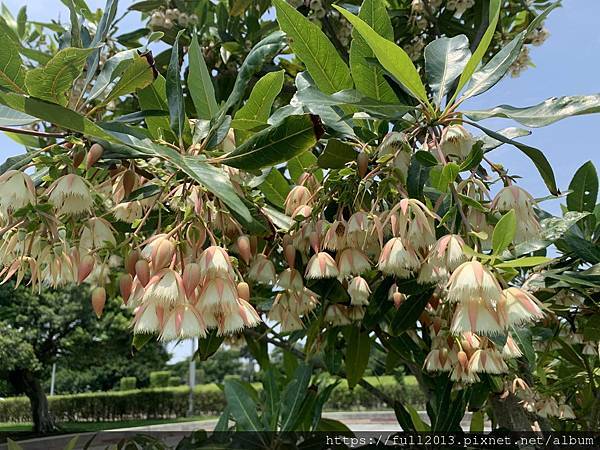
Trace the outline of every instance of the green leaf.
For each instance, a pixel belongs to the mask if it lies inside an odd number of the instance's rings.
[[[252,120],[266,123],[269,118],[274,100],[282,89],[284,80],[284,69],[276,72],[270,72],[258,80],[244,106],[237,111],[235,115],[235,119],[241,119]]]
[[[228,406],[225,406],[225,407],[217,422],[213,431],[216,432],[225,432],[229,430],[229,422],[231,415],[230,410]]]
[[[430,427],[422,420],[417,410],[413,406],[408,403],[405,403],[404,406],[409,413],[416,432],[426,432],[430,431]]]
[[[166,98],[166,82],[163,76],[159,75],[152,84],[139,91],[137,96],[142,111],[157,110],[168,111],[168,106]],[[175,137],[170,129],[169,117],[158,116],[156,117],[146,117],[145,121],[149,131],[153,139],[164,139],[170,141],[174,141]]]
[[[505,137],[505,138],[512,139],[531,135],[531,131],[525,129],[514,127],[506,127],[495,132],[499,134]],[[477,140],[483,141],[483,146],[484,154],[502,145],[502,142],[491,137],[487,135],[477,137]]]
[[[0,39],[2,43],[0,47],[0,87],[2,87],[18,93],[26,94],[25,83],[25,70],[22,64],[22,60],[19,51],[19,45],[7,35],[7,31],[4,27],[0,27]]]
[[[58,52],[45,66],[31,70],[25,75],[25,83],[30,95],[45,100],[65,106],[67,103],[67,96],[65,95],[72,87],[75,80],[82,74],[84,65],[89,55],[94,49],[67,48]]]
[[[329,94],[354,87],[350,71],[333,45],[319,27],[311,22],[284,0],[273,0],[277,14],[277,19],[281,28],[288,35],[290,46],[295,54],[304,64],[319,89],[325,93]]]
[[[276,373],[274,367],[270,367],[264,372],[264,376],[262,382],[266,408],[265,409],[264,414],[271,430],[277,429],[277,427],[279,416],[279,411],[281,406],[280,401],[280,390],[277,381]]]
[[[541,103],[527,107],[515,107],[508,105],[501,105],[488,110],[470,111],[464,111],[464,114],[472,120],[478,121],[494,117],[509,118],[529,127],[543,127],[563,119],[574,116],[597,113],[600,112],[600,94],[593,95],[553,97],[548,99]]]
[[[316,431],[330,433],[336,433],[340,432],[347,433],[352,433],[352,430],[346,425],[342,422],[334,419],[325,418],[321,418],[318,423],[317,428],[316,426]]]
[[[325,94],[314,87],[305,87],[297,91],[295,98],[298,102],[309,107],[314,105],[320,107],[346,105],[353,106],[358,110],[369,114],[374,117],[384,119],[400,119],[408,112],[416,108],[412,106],[396,103],[384,103],[378,100],[369,98],[354,90],[345,90],[329,95]]]
[[[417,161],[423,165],[427,167],[431,167],[435,166],[439,163],[437,159],[431,152],[427,151],[420,150],[416,152],[415,151],[414,156]]]
[[[111,142],[118,142],[120,141],[108,133],[88,119],[72,110],[63,107],[59,105],[14,93],[0,92],[0,102],[12,109],[16,110],[45,121],[50,122],[64,129],[80,133],[88,137],[104,140]]]
[[[525,33],[523,32],[518,34],[515,38],[494,55],[487,64],[473,74],[471,81],[466,91],[463,95],[463,98],[473,97],[481,94],[493,87],[498,81],[502,79],[513,63],[518,57],[524,42]]]
[[[489,5],[489,24],[476,49],[469,59],[461,75],[456,89],[451,99],[448,104],[452,104],[457,95],[470,79],[482,60],[488,49],[493,37],[499,18],[501,6],[501,0],[490,0]]]
[[[23,450],[23,448],[18,444],[14,441],[9,438],[7,438],[7,449],[10,450]]]
[[[103,103],[107,103],[116,98],[142,89],[153,83],[154,79],[154,73],[146,58],[135,55],[133,59],[129,61],[125,69],[114,87],[103,102]]]
[[[361,19],[336,5],[331,5],[336,9],[346,18],[363,37],[385,70],[395,77],[409,92],[413,96],[422,101],[425,105],[429,105],[425,88],[415,67],[412,61],[405,51],[398,46],[393,42],[381,36]]]
[[[460,167],[455,162],[451,162],[442,166],[437,166],[431,169],[429,175],[432,187],[442,192],[447,192],[449,185],[455,180],[458,175],[460,171]]]
[[[494,254],[498,255],[508,247],[515,237],[517,220],[515,212],[512,208],[510,211],[503,215],[494,228],[492,239],[492,246]]]
[[[532,257],[524,257],[500,263],[495,265],[496,268],[513,268],[532,267],[547,263],[552,260],[552,258],[537,256]]]
[[[227,401],[227,405],[236,422],[239,431],[251,431],[256,432],[262,429],[261,423],[257,411],[257,406],[253,399],[249,394],[246,388],[241,381],[234,379],[226,379],[224,383],[224,391]]]
[[[422,164],[415,156],[413,156],[408,170],[407,181],[407,187],[408,193],[411,198],[421,198],[423,193],[423,189],[429,177],[430,167]]]
[[[137,50],[127,50],[125,51],[119,52],[107,60],[103,65],[99,75],[97,77],[92,88],[91,89],[86,101],[90,101],[99,97],[117,77],[121,75],[126,68],[129,60],[131,60],[137,56]]]
[[[179,39],[185,30],[180,30],[178,33],[172,48],[171,56],[166,77],[166,93],[170,116],[170,127],[178,138],[180,146],[182,145],[185,119],[185,108],[183,96],[183,90],[180,75],[179,46]]]
[[[195,354],[199,357],[200,361],[205,361],[217,351],[220,347],[224,340],[224,337],[217,334],[217,330],[213,329],[208,332],[206,337],[200,338],[198,340],[198,348]]]
[[[307,115],[289,116],[277,124],[255,134],[243,144],[224,157],[221,162],[227,165],[251,171],[270,166],[286,161],[308,150],[315,145],[321,133],[313,116]]]
[[[407,300],[403,302],[395,313],[391,325],[391,327],[395,335],[399,335],[414,327],[418,319],[423,312],[431,297],[431,291],[427,289],[427,291],[417,295],[411,295]]]
[[[593,212],[595,207],[598,193],[598,176],[594,165],[590,160],[581,166],[576,172],[568,187],[571,192],[567,195],[567,206],[570,211],[586,212],[585,211]]]
[[[352,34],[352,39],[349,56],[349,60],[352,77],[357,90],[361,92],[367,96],[377,100],[389,103],[397,102],[397,98],[393,90],[385,79],[383,70],[378,66],[369,62],[369,59],[375,58],[375,54],[361,35],[353,29]],[[360,9],[358,17],[365,21],[376,32],[388,40],[393,40],[393,28],[383,0],[364,0]]]
[[[152,334],[136,334],[133,338],[132,345],[137,351],[141,350],[144,346],[154,338],[156,338],[156,336]]]
[[[312,373],[312,367],[305,363],[301,363],[295,371],[291,381],[286,387],[282,393],[281,424],[281,431],[292,431],[298,419],[298,413],[306,396]]]
[[[70,18],[71,26],[70,30],[71,38],[71,47],[82,47],[81,38],[81,29],[78,18],[77,13],[73,0],[61,0],[63,4],[68,7],[70,14]]]
[[[336,139],[329,139],[323,153],[318,158],[318,166],[325,169],[339,169],[344,167],[348,162],[355,161],[358,154],[351,145],[340,141]]]
[[[554,173],[552,167],[546,158],[543,152],[538,149],[508,138],[498,133],[488,129],[474,122],[464,121],[478,128],[491,137],[501,142],[513,145],[523,152],[534,164],[538,170],[550,192],[555,195],[560,195],[560,192],[557,187]]]
[[[313,167],[317,165],[317,158],[311,151],[305,152],[289,160],[287,165],[291,180],[294,183],[296,183],[304,172],[310,172]],[[321,173],[320,169],[318,172]]]
[[[32,116],[28,115],[7,107],[3,105],[0,105],[0,126],[21,126],[30,124],[34,122],[38,121],[38,119]]]
[[[280,171],[275,168],[272,168],[262,183],[258,186],[261,191],[269,202],[281,209],[283,209],[285,200],[290,190],[289,184]]]
[[[96,28],[96,32],[89,47],[94,49],[94,53],[88,58],[86,78],[84,84],[84,89],[88,85],[96,73],[100,59],[100,48],[101,44],[106,38],[116,16],[118,5],[118,0],[107,0],[101,17]],[[83,3],[79,0],[75,0],[80,4]]]
[[[424,54],[425,62],[425,69],[428,81],[433,93],[434,104],[440,105],[451,86],[458,76],[460,76],[471,54],[469,47],[469,42],[466,36],[462,34],[451,38],[445,37],[439,38],[429,43],[425,48]]]
[[[470,426],[470,430],[468,430],[472,433],[476,432],[481,433],[484,431],[484,412],[482,411],[476,411],[472,413],[472,414]]]
[[[215,98],[214,87],[200,47],[198,41],[196,33],[194,33],[189,50],[189,66],[188,83],[190,95],[196,109],[197,118],[208,120],[216,117],[219,108]]]
[[[345,359],[345,366],[347,382],[350,389],[354,388],[362,378],[368,364],[371,345],[371,340],[367,331],[362,331],[356,326],[350,329],[346,348]]]
[[[536,358],[536,354],[532,342],[532,334],[530,329],[511,326],[512,336],[515,340],[521,349],[523,354],[531,366],[534,366]]]
[[[471,152],[467,156],[460,166],[460,172],[473,169],[477,167],[481,162],[483,158],[484,154],[482,142],[478,141],[472,148]]]

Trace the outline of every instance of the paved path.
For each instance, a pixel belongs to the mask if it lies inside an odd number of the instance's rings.
[[[152,425],[132,428],[124,428],[99,432],[88,450],[104,450],[109,444],[113,444],[124,437],[140,433],[151,434],[160,433],[160,439],[171,445],[176,444],[182,437],[194,431],[203,429],[209,431],[213,429],[218,420],[203,420],[205,421],[182,422],[176,423]],[[324,417],[341,421],[347,425],[352,431],[402,431],[392,411],[366,411],[362,412],[324,412]],[[25,450],[62,450],[76,434],[72,434],[18,442]],[[76,448],[80,448],[96,433],[80,433]],[[468,431],[470,424],[470,413],[467,413],[461,423],[462,428]],[[418,412],[422,419],[427,421],[427,416],[425,412]],[[6,445],[0,445],[0,450],[6,450]],[[489,431],[489,424],[486,424],[486,431]]]

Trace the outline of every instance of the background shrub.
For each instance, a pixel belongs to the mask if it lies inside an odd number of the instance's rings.
[[[137,381],[136,377],[123,377],[120,379],[119,390],[121,391],[125,391],[132,390],[136,389]]]
[[[57,422],[88,421],[110,421],[138,419],[172,418],[185,416],[188,406],[189,387],[185,386],[174,387],[152,388],[53,396],[48,398],[50,411]],[[329,410],[354,410],[385,409],[386,405],[359,386],[350,391],[343,380],[334,391],[324,407]],[[406,376],[404,384],[398,383],[391,375],[381,377],[366,377],[367,380],[392,397],[421,410],[424,406],[424,397],[413,378]],[[223,393],[216,384],[208,384],[194,387],[194,415],[219,415],[226,405]],[[0,400],[0,422],[31,422],[29,399],[25,397],[14,397]],[[255,384],[255,388],[260,388],[260,384]]]
[[[156,371],[150,373],[150,388],[160,388],[169,386],[169,380],[171,376],[171,371]]]
[[[181,378],[176,376],[170,376],[168,382],[168,386],[173,387],[180,386],[183,384]]]

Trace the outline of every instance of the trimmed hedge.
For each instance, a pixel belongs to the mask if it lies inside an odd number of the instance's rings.
[[[172,418],[183,416],[187,413],[189,389],[186,385],[178,387],[153,388],[124,391],[115,391],[52,396],[48,398],[49,409],[57,422],[110,421],[140,419]],[[381,401],[358,386],[351,392],[345,383],[341,383],[333,392],[325,408],[331,410],[362,410],[386,408]],[[195,386],[194,393],[195,415],[219,415],[226,405],[223,393],[216,384]],[[368,379],[369,381],[390,396],[418,407],[424,405],[424,398],[416,385],[411,383],[400,384],[386,377]],[[25,397],[15,397],[0,400],[0,422],[31,422],[29,399]]]
[[[123,377],[120,379],[120,383],[119,390],[122,391],[135,390],[136,388],[137,382],[137,378],[135,377]]]
[[[156,371],[150,373],[150,388],[161,388],[169,386],[169,380],[171,376],[171,371]]]

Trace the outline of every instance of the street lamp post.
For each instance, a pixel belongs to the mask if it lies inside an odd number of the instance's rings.
[[[196,383],[195,376],[196,369],[195,360],[196,342],[196,338],[191,338],[191,352],[189,364],[189,386],[190,388],[188,402],[188,409],[187,416],[193,416],[194,412],[194,388]]]

